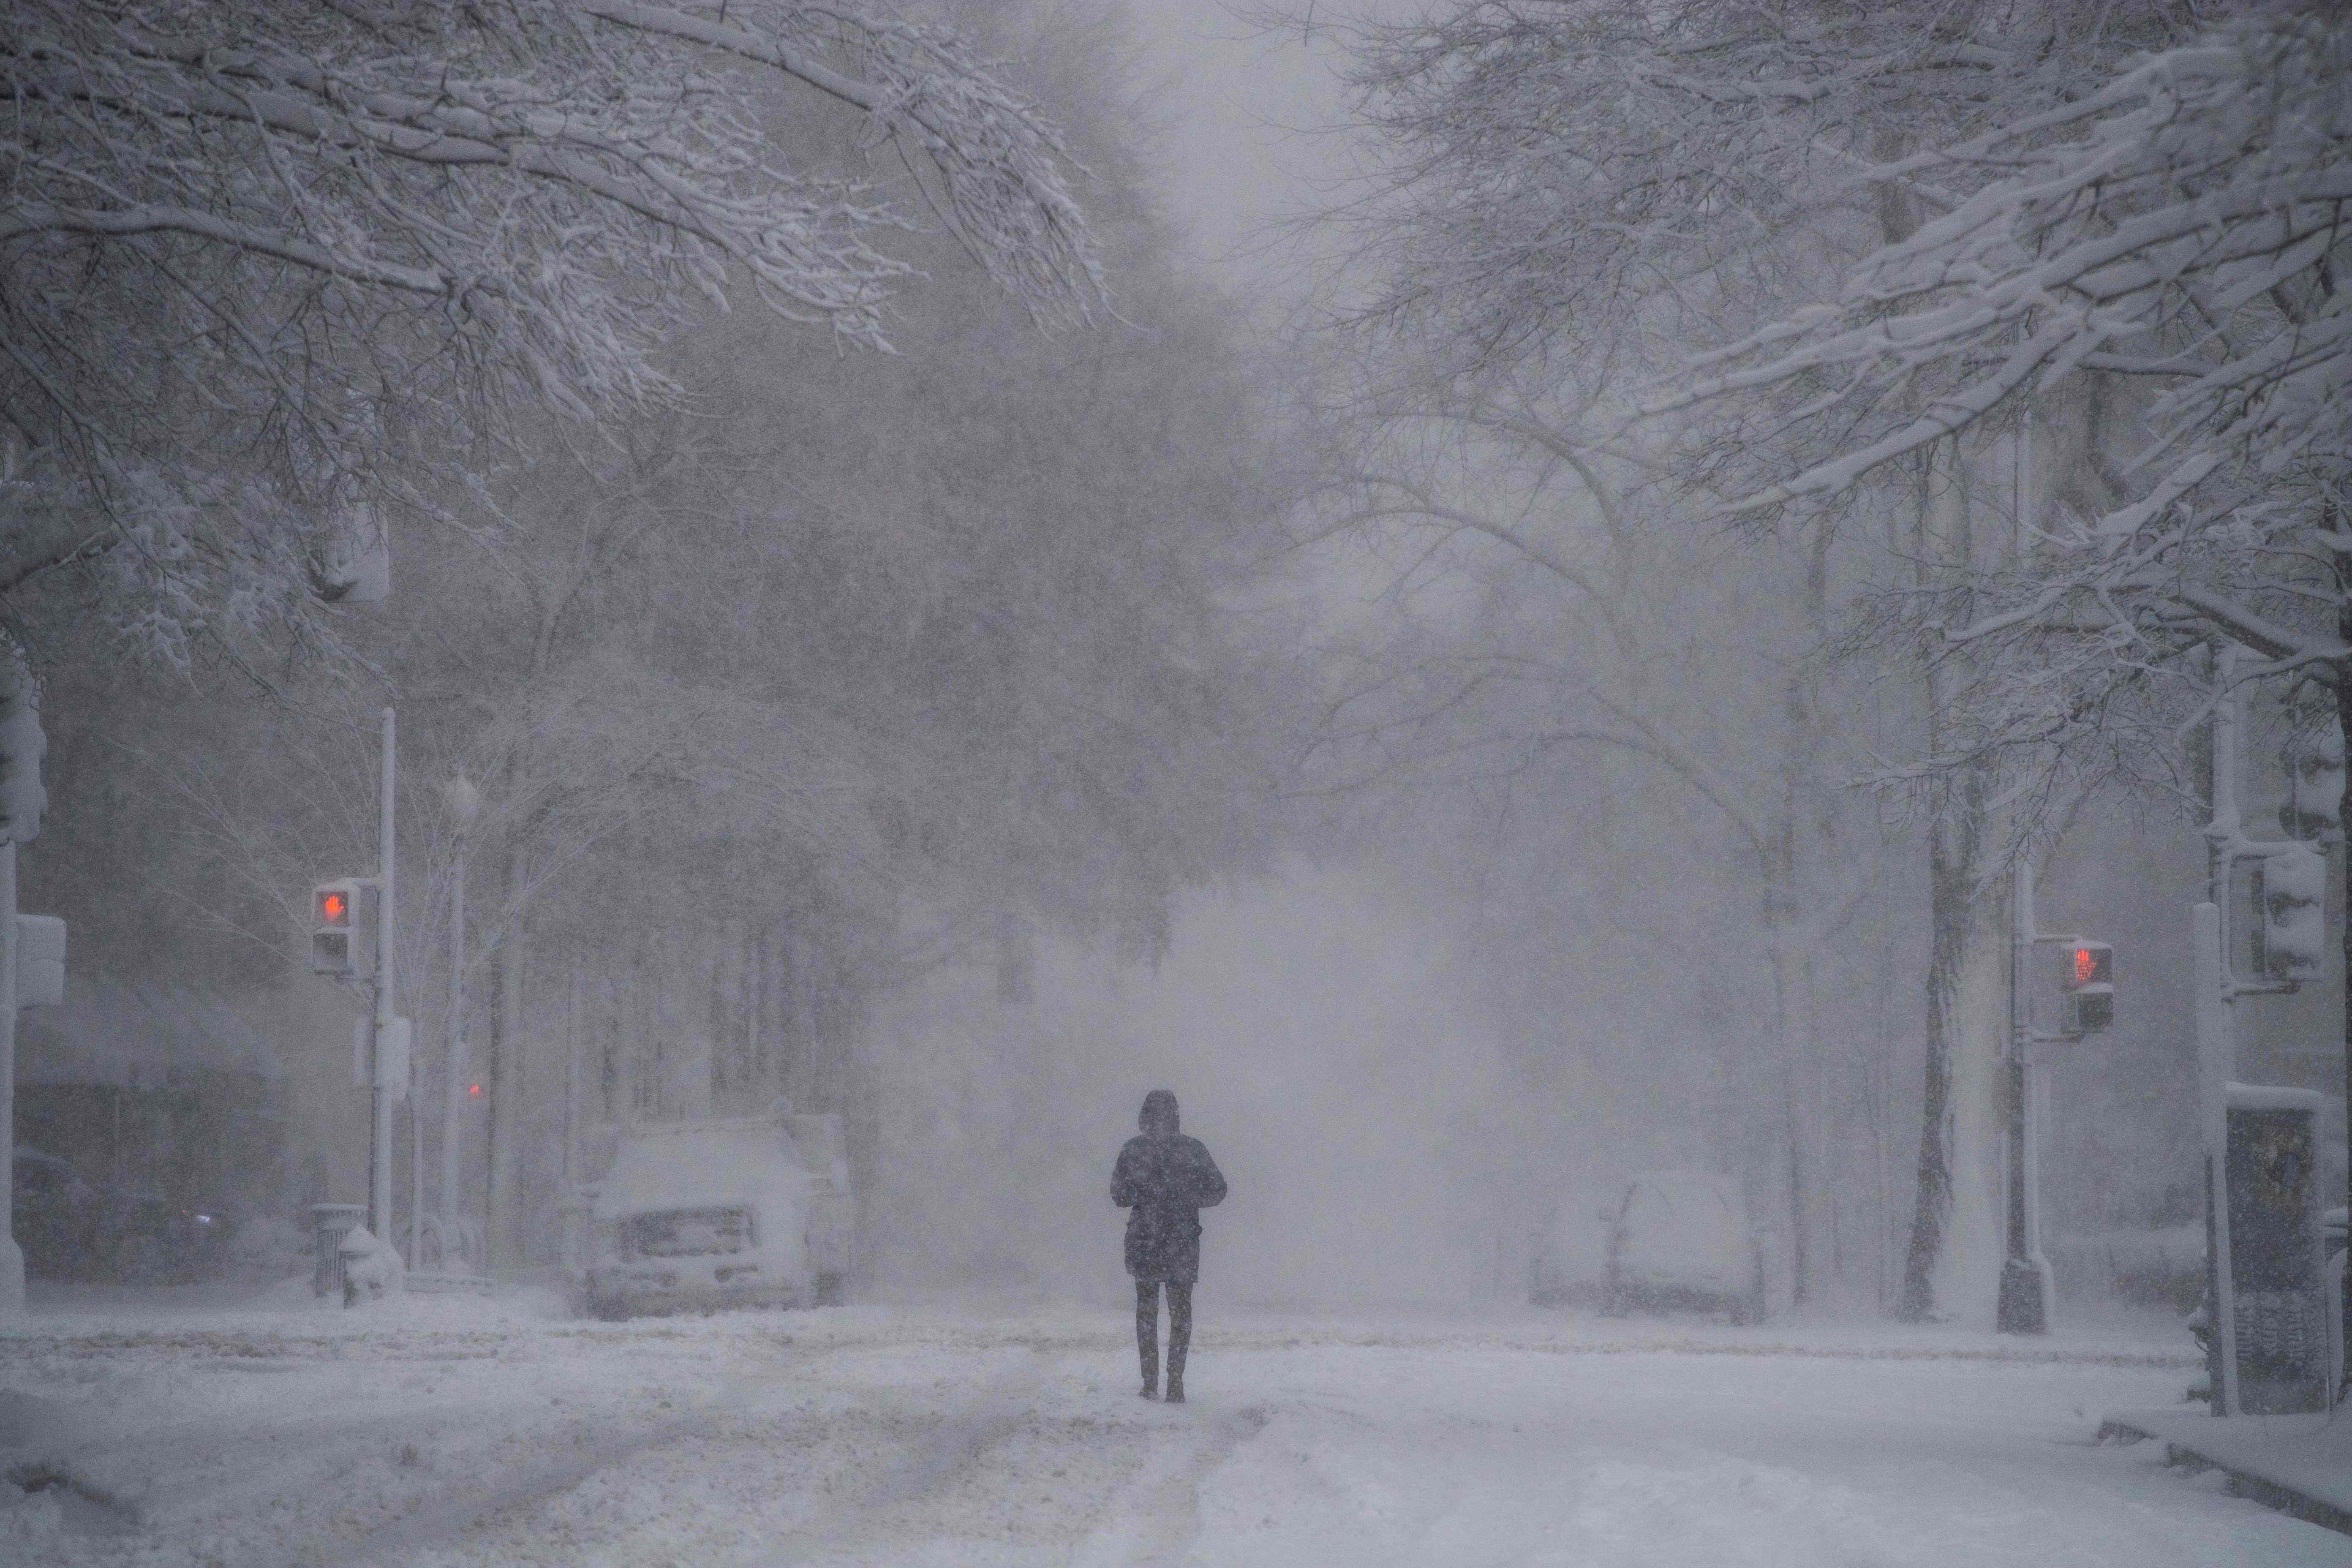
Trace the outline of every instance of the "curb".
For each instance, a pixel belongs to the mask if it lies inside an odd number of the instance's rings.
[[[2163,1443],[2168,1465],[2194,1472],[2210,1468],[2221,1470],[2228,1479],[2230,1493],[2257,1502],[2298,1520],[2346,1534],[2352,1534],[2352,1510],[2204,1452],[2198,1447],[2122,1418],[2105,1417],[2095,1440],[2100,1444],[2155,1441]]]

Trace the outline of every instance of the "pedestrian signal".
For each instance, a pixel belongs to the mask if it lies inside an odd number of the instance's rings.
[[[2326,923],[2326,857],[2316,848],[2303,845],[2261,860],[2254,891],[2259,907],[2260,967],[2270,978],[2293,982],[2318,979],[2322,972],[2327,941]]]
[[[2109,943],[2076,939],[2068,949],[2063,984],[2063,1034],[2076,1037],[2110,1028],[2114,1018],[2114,986],[2112,981],[2112,950]]]
[[[378,889],[373,879],[346,878],[319,884],[313,889],[310,965],[313,972],[351,979],[366,979],[375,973],[377,951],[376,910]]]

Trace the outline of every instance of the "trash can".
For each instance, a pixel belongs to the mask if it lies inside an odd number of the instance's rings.
[[[311,1205],[315,1256],[314,1295],[341,1297],[344,1288],[343,1261],[339,1251],[344,1237],[362,1223],[366,1213],[364,1205],[322,1204]]]

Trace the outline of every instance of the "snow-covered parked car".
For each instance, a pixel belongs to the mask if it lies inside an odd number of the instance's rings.
[[[1617,1206],[1601,1214],[1607,1232],[1602,1310],[1615,1316],[1632,1310],[1723,1310],[1736,1324],[1760,1321],[1765,1307],[1761,1253],[1738,1180],[1717,1173],[1670,1171],[1643,1174],[1630,1183]]]
[[[593,1237],[576,1283],[589,1310],[601,1317],[744,1306],[808,1306],[836,1299],[850,1261],[849,1183],[840,1118],[780,1113],[767,1117],[720,1119],[634,1127],[622,1138],[608,1174],[583,1194]]]

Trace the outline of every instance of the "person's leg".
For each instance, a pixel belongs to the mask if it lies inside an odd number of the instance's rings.
[[[1192,1282],[1171,1280],[1166,1285],[1170,1324],[1168,1362],[1167,1402],[1183,1403],[1183,1377],[1192,1327]]]
[[[1141,1393],[1144,1397],[1155,1397],[1159,1384],[1159,1358],[1157,1338],[1160,1281],[1138,1278],[1135,1281],[1136,1298],[1136,1331],[1142,1382]],[[1174,1299],[1171,1287],[1171,1331]]]

